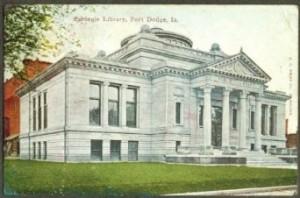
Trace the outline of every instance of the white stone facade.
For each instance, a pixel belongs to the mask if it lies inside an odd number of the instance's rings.
[[[205,52],[193,49],[191,40],[182,35],[157,28],[149,28],[144,26],[140,32],[123,40],[121,49],[106,56],[102,53],[96,58],[87,58],[71,53],[49,67],[46,71],[35,78],[30,85],[26,85],[19,89],[18,93],[21,97],[21,118],[20,155],[21,159],[30,159],[73,162],[88,161],[112,161],[112,140],[120,141],[120,161],[127,161],[133,159],[129,155],[128,142],[135,141],[138,145],[136,161],[159,161],[164,160],[164,154],[176,154],[176,149],[185,148],[197,153],[200,147],[210,149],[215,148],[234,147],[238,149],[258,150],[274,147],[285,147],[285,137],[284,118],[285,102],[289,97],[283,93],[266,91],[265,83],[272,79],[261,69],[242,51],[235,55],[229,56],[222,52],[218,45],[214,44],[210,52]],[[99,82],[100,88],[100,125],[96,126],[91,125],[89,121],[90,93],[89,87],[91,82]],[[118,116],[118,126],[110,126],[108,120],[108,100],[109,95],[108,86],[112,84],[119,87]],[[133,86],[136,90],[136,127],[127,127],[126,122],[126,89]],[[92,139],[101,141],[101,160],[94,160],[90,157],[92,152],[91,144]],[[262,127],[262,108],[264,107],[265,119]],[[38,103],[38,95],[41,95],[40,107]],[[33,98],[35,98],[35,112],[33,106]],[[203,110],[201,115],[199,108]],[[274,115],[271,120],[270,114]],[[39,121],[41,126],[39,130]]]

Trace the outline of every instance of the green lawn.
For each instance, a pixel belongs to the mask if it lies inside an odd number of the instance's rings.
[[[260,168],[253,168],[241,166],[209,166],[179,165],[159,163],[89,163],[73,164],[12,160],[6,160],[4,168],[5,188],[6,194],[30,194],[34,193],[69,194],[83,195],[88,194],[100,193],[107,196],[116,196],[132,194],[139,196],[155,195],[163,193],[172,193],[202,191],[224,189],[270,186],[281,185],[296,185],[296,170]]]

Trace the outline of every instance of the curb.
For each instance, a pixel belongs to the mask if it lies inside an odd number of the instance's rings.
[[[297,185],[291,185],[287,186],[279,186],[267,187],[249,188],[238,189],[222,190],[213,191],[197,192],[178,193],[168,194],[164,194],[161,196],[189,196],[208,195],[235,195],[251,193],[268,192],[276,191],[289,190],[295,190],[297,189]]]

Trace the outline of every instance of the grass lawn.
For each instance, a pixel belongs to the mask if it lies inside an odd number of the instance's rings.
[[[207,166],[181,165],[158,163],[91,163],[71,164],[44,162],[13,160],[5,160],[4,173],[4,181],[6,194],[38,194],[42,193],[61,194],[71,194],[82,195],[100,193],[106,196],[135,195],[140,196],[155,195],[165,193],[173,193],[202,191],[226,189],[254,187],[272,186],[281,185],[296,185],[296,170],[261,168],[253,168],[242,166]]]

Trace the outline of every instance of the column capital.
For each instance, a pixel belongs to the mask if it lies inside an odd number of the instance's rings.
[[[123,89],[127,89],[128,87],[128,85],[126,84],[121,84],[121,88]]]
[[[223,90],[223,96],[227,96],[231,94],[230,93],[232,90],[232,88],[224,87]]]
[[[246,99],[249,93],[249,92],[245,90],[241,90],[240,95],[241,100],[242,99]]]
[[[207,93],[210,93],[211,91],[215,86],[211,85],[206,85],[202,87],[203,91]]]
[[[109,86],[110,83],[107,81],[103,81],[103,85],[105,86]]]

